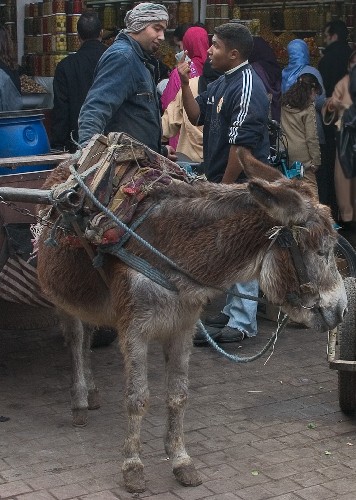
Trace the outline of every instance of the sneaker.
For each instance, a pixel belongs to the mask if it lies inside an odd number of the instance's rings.
[[[206,317],[204,324],[217,328],[222,328],[227,325],[227,324],[229,320],[229,316],[225,315],[224,313],[220,312],[218,315],[214,316]]]
[[[243,340],[245,336],[245,334],[239,330],[231,327],[230,326],[226,326],[220,330],[220,335],[217,340],[218,343],[222,343],[239,342]]]
[[[209,343],[207,340],[201,325],[197,323],[196,327],[196,331],[197,330],[195,335],[193,341],[194,346],[198,346],[209,345]],[[221,329],[219,328],[212,328],[206,327],[207,332],[214,341],[217,341],[220,335]]]

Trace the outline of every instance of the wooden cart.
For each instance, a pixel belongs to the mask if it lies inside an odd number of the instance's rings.
[[[6,226],[14,224],[20,224],[28,227],[32,224],[36,223],[36,219],[30,215],[35,213],[35,203],[39,203],[42,199],[34,194],[41,189],[48,176],[54,167],[62,161],[68,159],[71,155],[67,153],[58,153],[33,156],[0,159],[1,166],[9,168],[10,173],[6,175],[0,175],[0,191],[12,191],[14,187],[17,191],[21,190],[31,192],[31,202],[26,194],[21,201],[12,202],[8,196],[0,195],[0,271],[4,266],[9,258],[7,241]],[[51,310],[44,307],[36,307],[26,304],[20,304],[0,299],[1,305],[0,310],[0,329],[14,328],[29,329],[43,328],[55,324],[56,320]],[[92,346],[97,347],[110,344],[116,337],[116,333],[111,329],[101,329],[94,330]],[[35,170],[22,173],[16,173],[16,167],[31,166]],[[35,171],[36,166],[48,165],[48,169]]]

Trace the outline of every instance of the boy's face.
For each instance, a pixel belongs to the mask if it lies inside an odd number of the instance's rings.
[[[232,50],[227,48],[224,42],[214,33],[212,40],[212,44],[208,50],[208,55],[213,69],[223,72],[227,71],[235,66],[236,57],[232,56],[236,52],[236,48]]]

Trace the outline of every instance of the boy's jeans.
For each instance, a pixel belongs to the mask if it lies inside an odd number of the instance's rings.
[[[225,306],[222,312],[228,316],[229,316],[228,326],[239,330],[244,333],[248,337],[254,337],[257,333],[257,318],[256,318],[258,302],[234,296],[228,293]],[[229,290],[229,292],[236,293],[240,293],[250,295],[257,297],[259,292],[258,280],[254,280],[246,283],[235,283]]]

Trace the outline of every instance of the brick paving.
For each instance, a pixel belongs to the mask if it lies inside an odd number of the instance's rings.
[[[190,399],[185,422],[187,447],[203,478],[203,484],[195,488],[184,488],[175,481],[163,449],[162,437],[165,419],[163,375],[163,357],[158,344],[152,344],[149,355],[150,409],[144,421],[142,435],[143,458],[147,482],[147,491],[139,495],[128,494],[123,488],[121,473],[122,447],[126,426],[126,416],[123,404],[123,385],[122,362],[116,341],[109,347],[93,350],[92,357],[97,383],[101,391],[102,407],[89,413],[89,425],[82,429],[71,427],[69,395],[70,373],[69,355],[58,329],[38,331],[0,331],[0,414],[11,419],[0,423],[0,498],[18,500],[110,500],[138,498],[161,500],[262,500],[266,499],[287,500],[356,500],[356,422],[341,413],[338,406],[337,373],[329,369],[326,359],[326,335],[290,326],[278,339],[274,353],[266,365],[266,357],[249,364],[239,365],[230,362],[208,347],[193,348],[190,368]],[[269,337],[275,323],[260,319],[258,338],[243,341],[240,345],[229,345],[228,350],[247,355],[259,350]]]

